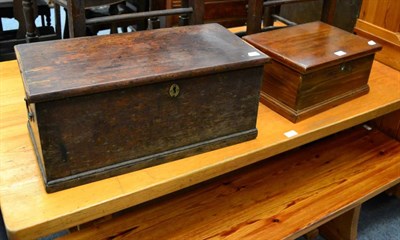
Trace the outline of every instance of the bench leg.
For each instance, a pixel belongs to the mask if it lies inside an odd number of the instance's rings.
[[[354,208],[321,226],[319,229],[320,233],[324,238],[329,239],[357,240],[357,231],[360,213],[361,205]]]
[[[317,228],[305,234],[304,236],[306,239],[307,240],[314,240],[318,238],[319,234],[319,229]]]
[[[394,196],[400,199],[400,184],[398,184],[393,187],[387,190],[386,193],[390,196]]]

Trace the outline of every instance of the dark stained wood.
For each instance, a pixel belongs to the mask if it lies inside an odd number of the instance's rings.
[[[36,43],[32,45],[20,45],[16,48],[27,94],[28,100],[32,102],[48,101],[56,99],[89,94],[153,83],[214,73],[263,65],[267,60],[265,55],[244,43],[240,39],[218,24],[207,24],[205,25],[183,27],[114,35],[98,36],[79,39],[71,39],[49,43]],[[249,57],[247,53],[257,51],[261,55]],[[48,60],[52,58],[51,65]]]
[[[248,1],[246,0],[227,0],[219,1],[205,0],[204,3],[205,13],[204,18],[204,22],[216,22],[226,27],[231,27],[244,26],[246,22],[247,14],[247,10],[246,6]]]
[[[361,95],[369,93],[368,80],[375,52],[381,49],[380,44],[369,45],[368,40],[321,22],[314,22],[278,30],[246,36],[244,39],[269,55],[274,59],[271,64],[265,66],[264,75],[264,82],[262,88],[261,101],[268,106],[293,122],[297,122]],[[335,55],[336,51],[344,51],[346,55],[340,56]]]
[[[28,43],[30,42],[34,42],[38,40],[38,37],[36,27],[34,21],[35,18],[34,13],[32,0],[22,0],[23,10],[23,14],[25,19],[26,29],[26,39]]]
[[[0,23],[0,61],[5,61],[15,59],[14,46],[22,43],[40,41],[53,40],[59,38],[55,33],[54,28],[50,24],[50,9],[45,0],[39,0],[35,1],[27,0],[4,0],[0,2],[0,16],[3,18],[8,18],[15,19],[18,23],[17,28],[4,30]],[[42,24],[41,26],[35,26],[34,20],[40,15]]]
[[[112,219],[66,236],[61,239],[108,239],[113,238],[126,239],[293,239],[335,218],[346,219],[347,223],[342,222],[340,228],[354,231],[354,225],[358,212],[350,209],[357,208],[360,204],[399,182],[400,176],[398,171],[400,156],[400,143],[375,130],[369,131],[361,127],[357,127],[289,152],[274,157],[174,194],[137,206],[118,214]],[[384,188],[379,189],[383,181],[387,184]]]
[[[85,11],[85,0],[76,1],[74,0],[67,0],[67,5],[66,7],[68,15],[68,19],[67,17],[68,23],[69,35],[70,37],[81,36],[85,36],[86,34],[86,25],[85,20],[86,22]]]
[[[166,4],[166,0],[151,0],[149,1],[151,5],[151,10],[161,10],[165,9]]]
[[[262,53],[258,56],[248,56],[249,52],[258,51],[218,24],[208,24],[187,27],[76,39],[53,43],[17,46],[17,51],[28,103],[29,127],[47,189],[51,192],[192,155],[255,138],[257,134],[256,122],[263,67],[269,58]],[[49,65],[47,59],[52,59],[53,65]]]
[[[160,24],[158,17],[163,16],[176,15],[183,14],[182,11],[190,17],[189,23],[194,24],[198,24],[202,23],[202,19],[200,20],[202,9],[202,0],[198,1],[184,0],[185,2],[189,2],[188,7],[182,8],[176,12],[167,9],[163,9],[160,5],[163,2],[154,2],[155,4],[147,9],[143,12],[132,12],[132,9],[128,8],[123,4],[116,8],[117,13],[99,17],[86,18],[85,11],[88,7],[117,4],[123,1],[121,0],[104,0],[100,1],[92,0],[54,0],[54,4],[57,5],[63,6],[68,9],[67,13],[68,19],[69,37],[79,37],[86,36],[87,31],[86,27],[96,28],[105,28],[106,25],[111,29],[111,33],[117,33],[116,29],[119,25],[125,28],[130,25],[137,23],[142,27],[143,22],[137,22],[137,20],[147,19],[150,25],[149,29],[159,28]],[[151,10],[152,6],[155,9],[162,9],[160,10]],[[122,6],[124,10],[119,10]],[[198,8],[198,13],[196,8]]]
[[[307,73],[331,66],[336,65],[345,61],[372,54],[381,49],[381,45],[377,44],[372,46],[368,45],[368,40],[364,38],[351,34],[345,31],[321,22],[313,22],[292,27],[269,32],[256,34],[244,37],[245,40],[269,55],[273,58],[300,73]],[[348,54],[340,57],[333,53],[342,50]]]
[[[213,0],[191,0],[187,1],[192,5],[195,10],[192,17],[193,21],[197,24],[206,23],[218,23],[226,27],[242,26],[245,24],[247,15],[246,8],[247,0],[221,0],[217,1]],[[185,6],[185,1],[179,0],[171,0],[167,2],[166,8],[179,8]],[[176,25],[178,21],[177,18],[167,18],[167,26],[172,26]]]
[[[303,75],[301,85],[298,89],[301,93],[296,104],[296,108],[303,109],[313,105],[342,95],[343,94],[349,94],[349,92],[364,91],[368,91],[368,80],[374,57],[372,53],[371,55],[350,61],[324,69],[324,70],[314,72]]]
[[[247,21],[247,25],[246,34],[250,34],[259,33],[261,30],[261,24],[263,8],[263,1],[259,0],[249,0],[248,5]]]
[[[324,0],[323,3],[323,7],[322,12],[321,21],[325,22],[331,25],[333,25],[335,15],[337,0]]]
[[[116,4],[121,2],[124,0],[86,0],[82,1],[82,0],[80,1],[85,3],[84,4],[87,8],[92,7],[103,5],[107,5]]]
[[[198,24],[202,24],[204,21],[204,0],[187,0],[189,5],[193,7],[194,11],[192,14],[192,16],[190,19],[190,23],[191,25]]]
[[[290,20],[299,24],[320,20],[325,22],[331,25],[338,27],[347,31],[352,32],[360,12],[362,0],[354,0],[350,1],[346,0],[337,0],[333,1],[329,0],[325,1],[319,0],[321,1],[310,1],[291,4],[286,4],[282,6],[282,9],[279,14],[280,16]],[[328,15],[330,19],[333,15],[333,21],[331,20],[327,21]]]
[[[320,1],[316,2],[316,0],[270,0],[266,1],[263,1],[263,6],[265,7],[264,14],[264,19],[263,24],[265,28],[261,30],[267,30],[274,29],[274,20],[277,20],[290,26],[296,25],[297,23],[311,22],[304,19],[313,18],[315,14],[308,9],[304,10],[303,6],[309,6],[310,3],[314,5],[316,4],[320,4]],[[334,20],[336,11],[336,4],[337,0],[323,0],[322,10],[318,10],[320,18],[311,19],[313,20],[311,21],[320,20],[329,24],[333,25]],[[285,6],[290,5],[293,11],[289,11],[289,17],[284,15],[288,15],[284,10],[282,15],[281,12],[281,6],[287,7]],[[300,18],[297,18],[295,22],[293,19],[293,15],[300,15]],[[258,22],[253,24],[260,25],[261,19],[257,19]],[[254,14],[254,9],[252,9],[253,13],[249,13],[249,16]],[[249,17],[248,21],[252,21]]]

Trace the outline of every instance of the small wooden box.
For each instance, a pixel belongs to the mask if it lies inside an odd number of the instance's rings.
[[[272,57],[272,64],[265,64],[263,85],[261,95],[261,102],[293,122],[297,122],[349,100],[369,92],[368,80],[375,52],[381,49],[380,45],[319,21],[281,29],[247,36],[243,39]]]
[[[218,24],[208,24],[133,33],[73,39],[16,46],[16,51],[26,93],[27,108],[29,117],[28,126],[47,191],[52,192],[203,152],[255,138],[257,134],[256,123],[260,89],[264,64],[269,60],[267,56],[250,46]]]

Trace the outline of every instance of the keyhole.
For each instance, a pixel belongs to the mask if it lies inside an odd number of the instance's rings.
[[[169,93],[171,97],[177,97],[179,94],[180,90],[178,85],[176,84],[172,84],[170,88]]]

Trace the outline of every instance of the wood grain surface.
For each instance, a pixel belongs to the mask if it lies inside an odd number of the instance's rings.
[[[232,239],[293,239],[354,207],[358,207],[357,213],[349,212],[350,216],[343,215],[339,220],[340,224],[331,222],[337,229],[329,228],[334,232],[340,229],[345,229],[349,232],[340,232],[341,237],[331,239],[356,239],[359,205],[373,196],[400,182],[400,143],[377,130],[369,131],[359,126],[292,151],[284,153],[189,189],[136,207],[115,218],[67,236],[66,239]]]
[[[361,19],[358,19],[354,30],[357,35],[373,40],[383,46],[382,50],[376,54],[376,60],[381,62],[398,70],[400,70],[400,58],[398,57],[400,54],[400,35],[399,30],[395,31],[391,31],[379,26]],[[386,21],[391,23],[391,20]],[[400,16],[400,12],[398,15]]]
[[[185,78],[201,76],[262,65],[267,62],[269,58],[218,24],[199,25],[130,33],[71,39],[60,41],[37,43],[30,45],[20,45],[16,47],[16,52],[24,82],[28,100],[32,102],[46,101],[107,91]],[[259,52],[257,56],[249,56],[248,52]]]
[[[400,85],[400,73],[378,62],[374,62],[370,78],[370,90],[368,94],[305,120],[297,124],[292,123],[264,106],[259,106],[257,126],[259,133],[258,137],[254,140],[153,167],[96,182],[51,194],[46,194],[25,124],[27,120],[23,87],[16,61],[0,62],[0,203],[6,227],[11,239],[32,239],[52,233],[99,218],[195,184],[242,167],[323,137],[388,113],[400,109],[400,97],[397,90]],[[288,139],[284,133],[294,129],[298,134]]]
[[[46,191],[53,192],[171,161],[256,138],[257,134],[256,124],[259,101],[259,90],[261,85],[263,66],[244,69],[186,79],[182,79],[118,90],[45,102],[30,104],[33,116],[29,122],[30,129],[35,129],[31,135],[35,142],[35,149],[45,177]],[[172,98],[169,91],[172,85],[179,87],[179,94]]]
[[[255,34],[243,37],[247,41],[276,60],[300,73],[308,73],[342,63],[354,59],[372,54],[381,49],[380,44],[369,45],[367,39],[357,36],[340,29],[321,22],[313,22],[286,28],[280,29],[273,31]],[[338,51],[342,51],[346,53],[343,57],[334,54]],[[277,41],[277,39],[286,39],[283,41]]]
[[[380,1],[372,0],[364,0],[361,7],[359,19],[363,20],[372,24],[379,26],[392,32],[400,32],[400,11],[399,13],[400,5],[400,1],[396,0],[384,0]]]

